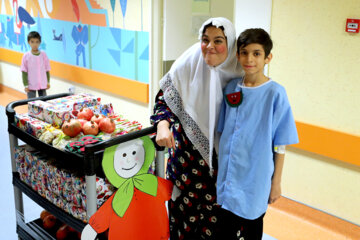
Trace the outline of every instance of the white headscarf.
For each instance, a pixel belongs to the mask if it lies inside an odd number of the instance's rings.
[[[220,17],[218,18],[211,18],[204,22],[199,31],[199,40],[202,36],[204,27],[210,23],[218,28],[221,26],[224,28],[224,34],[227,39],[228,55],[225,61],[216,67],[212,67],[206,64],[202,54],[200,42],[195,44],[187,50],[175,61],[170,70],[160,81],[160,86],[164,93],[164,97],[167,104],[174,114],[178,117],[187,136],[195,147],[199,152],[212,170],[212,156],[213,147],[218,150],[219,137],[216,130],[217,121],[223,96],[223,89],[228,81],[232,79],[243,75],[242,69],[236,58],[236,38],[234,26],[228,19]]]

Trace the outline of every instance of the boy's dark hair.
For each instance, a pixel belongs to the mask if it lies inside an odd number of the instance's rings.
[[[41,37],[39,33],[35,31],[33,31],[29,33],[27,37],[27,40],[29,43],[30,39],[34,38],[39,39],[40,43],[41,41]]]
[[[270,35],[264,30],[260,28],[251,28],[246,30],[241,33],[237,40],[237,53],[239,54],[240,47],[241,48],[248,46],[247,45],[255,43],[263,46],[265,53],[265,57],[267,57],[270,53],[272,49],[273,45]]]

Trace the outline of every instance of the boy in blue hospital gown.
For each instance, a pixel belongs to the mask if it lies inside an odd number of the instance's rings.
[[[284,87],[264,75],[264,66],[269,63],[272,58],[272,41],[267,32],[262,29],[246,29],[239,37],[237,41],[237,57],[245,72],[245,76],[229,82],[224,91],[224,98],[218,124],[218,130],[221,134],[219,154],[219,166],[217,182],[217,202],[221,205],[220,230],[219,236],[228,239],[261,240],[263,229],[263,218],[267,209],[267,205],[276,201],[281,196],[281,188],[280,184],[285,152],[285,145],[298,143],[297,132],[292,112]]]

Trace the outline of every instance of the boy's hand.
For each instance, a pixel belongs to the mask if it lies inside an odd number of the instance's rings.
[[[280,183],[278,183],[272,182],[270,195],[269,198],[268,203],[271,204],[278,200],[280,198],[281,194],[281,187]]]
[[[29,92],[29,88],[27,87],[25,87],[25,92],[28,93]]]
[[[48,82],[46,90],[50,88],[50,84]]]
[[[168,148],[175,148],[175,143],[173,135],[169,128],[169,123],[165,120],[163,120],[158,123],[157,128],[156,143],[160,146],[164,146]]]

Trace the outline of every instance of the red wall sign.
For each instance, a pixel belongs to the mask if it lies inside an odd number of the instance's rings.
[[[346,24],[346,32],[355,33],[359,33],[360,23],[360,19],[347,19]]]

